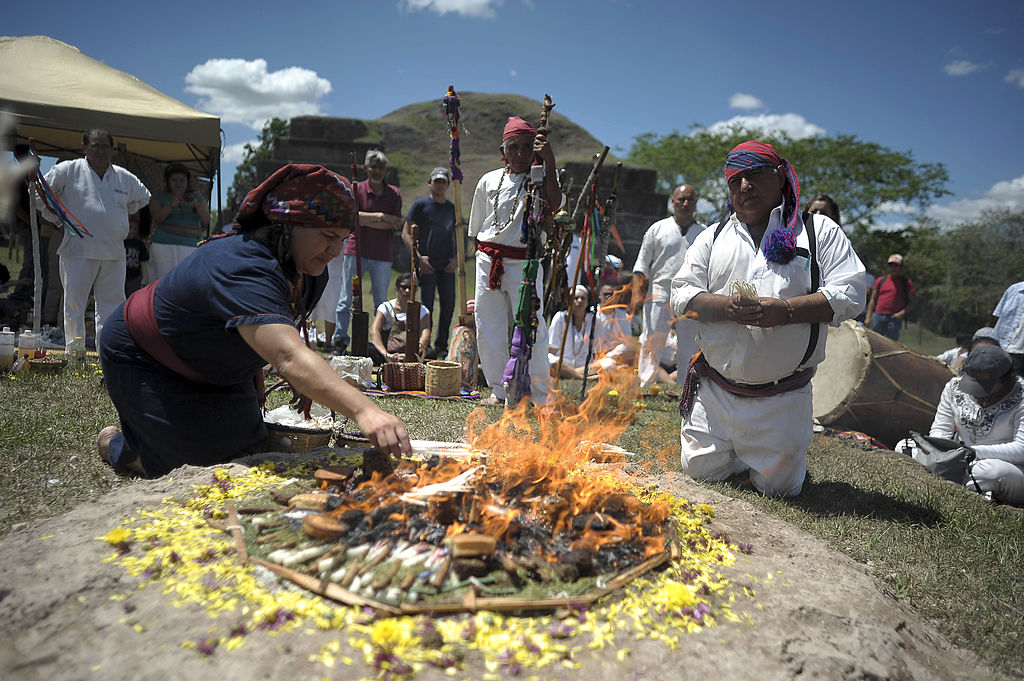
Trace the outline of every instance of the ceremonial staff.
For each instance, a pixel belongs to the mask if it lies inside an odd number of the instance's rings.
[[[559,186],[564,187],[563,192],[567,206],[555,214],[553,222],[553,231],[549,234],[548,243],[550,261],[548,281],[544,289],[545,297],[543,308],[546,321],[550,324],[553,315],[558,311],[560,302],[568,307],[569,302],[566,258],[571,249],[575,227],[571,220],[569,195],[572,189],[572,179],[565,180],[566,170],[562,169],[559,173]]]
[[[461,100],[451,84],[442,100],[442,110],[449,128],[450,148],[449,164],[453,186],[456,223],[457,272],[459,324],[468,327],[473,324],[472,315],[468,313],[465,264],[466,256],[465,231],[461,203],[461,188],[463,177],[460,165],[460,142],[459,129]]]
[[[411,276],[409,298],[407,302],[406,321],[406,333],[405,362],[419,362],[420,311],[420,304],[416,299],[416,290],[418,255],[418,225],[414,223],[410,225],[411,240],[410,251],[411,262],[410,267]]]
[[[350,355],[363,357],[368,356],[368,340],[369,320],[368,313],[363,310],[362,297],[362,269],[360,239],[361,227],[359,217],[359,196],[356,188],[357,176],[357,167],[355,152],[351,152],[351,165],[352,191],[354,204],[355,222],[351,236],[354,245],[356,268],[356,273],[352,278],[351,335],[351,346],[349,350]]]
[[[609,146],[604,146],[601,154],[595,154],[594,164],[581,192],[572,216],[572,222],[574,227],[580,208],[585,202],[588,207],[588,212],[592,210],[593,200],[593,189],[601,167],[609,150]],[[580,280],[580,274],[586,259],[586,255],[589,250],[590,237],[589,220],[585,219],[583,232],[581,238],[581,250],[574,273],[572,282],[568,287],[568,291],[574,291]],[[564,357],[564,349],[569,327],[567,323],[562,335],[555,375],[557,381],[559,377]],[[567,301],[567,310],[571,307]]]
[[[544,197],[545,167],[542,160],[535,155],[534,164],[531,168],[529,190],[526,194],[521,241],[525,243],[526,252],[518,302],[515,314],[513,335],[510,347],[510,358],[504,370],[502,382],[507,392],[506,407],[513,407],[531,394],[529,370],[529,363],[536,334],[537,320],[536,315],[541,303],[536,292],[536,282],[539,266],[537,258],[539,247],[539,232],[550,210]],[[548,136],[548,119],[554,104],[550,95],[545,94],[537,135]]]
[[[606,259],[612,227],[614,223],[618,192],[622,168],[622,163],[618,162],[616,166],[611,193],[605,203],[605,215],[606,227],[599,231],[598,245],[595,255],[596,263],[594,264],[595,282],[596,289],[593,302],[593,311],[586,358],[584,368],[581,391],[581,400],[585,397],[588,371],[593,354],[597,318],[599,310],[599,303],[597,294],[600,290],[603,271],[606,266]]]

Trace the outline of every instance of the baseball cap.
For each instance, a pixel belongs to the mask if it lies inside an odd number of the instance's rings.
[[[903,265],[903,256],[897,253],[889,256],[887,263],[890,264],[894,264]]]
[[[978,329],[973,335],[971,340],[972,344],[980,339],[988,339],[994,341],[998,344],[1000,339],[995,333],[994,328],[986,326]]]
[[[450,183],[450,172],[448,168],[442,167],[435,167],[431,172],[429,176],[429,181],[431,182],[439,178],[444,179],[445,181]]]
[[[985,397],[991,393],[999,380],[1012,369],[1012,361],[1008,354],[1000,347],[989,345],[982,345],[975,348],[970,352],[964,365],[963,374],[960,381],[960,389],[967,394],[977,398]]]

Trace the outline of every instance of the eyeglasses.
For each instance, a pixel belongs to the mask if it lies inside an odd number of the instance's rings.
[[[727,183],[730,189],[739,189],[741,182],[744,179],[751,183],[762,181],[769,175],[773,175],[778,172],[775,168],[768,166],[760,166],[744,171],[730,178]]]

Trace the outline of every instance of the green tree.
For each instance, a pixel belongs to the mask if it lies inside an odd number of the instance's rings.
[[[816,136],[797,140],[780,133],[769,134],[737,125],[721,130],[713,131],[694,124],[692,134],[673,133],[661,136],[649,132],[636,136],[629,152],[628,161],[656,169],[660,188],[666,191],[683,182],[694,186],[699,196],[713,204],[713,211],[699,216],[704,221],[716,219],[725,209],[727,197],[723,171],[724,160],[729,150],[743,141],[756,139],[773,144],[779,153],[793,164],[800,182],[802,200],[818,193],[828,193],[840,204],[846,229],[872,226],[875,215],[888,204],[904,204],[922,209],[935,199],[950,193],[944,188],[949,175],[942,163],[919,163],[914,161],[911,152],[898,152],[872,142],[862,141],[851,135]]]
[[[243,158],[236,168],[232,184],[228,191],[225,209],[225,216],[234,216],[246,194],[257,185],[257,161],[272,158],[274,142],[278,137],[287,136],[289,132],[289,122],[279,118],[275,117],[265,122],[257,140],[257,144],[247,143],[244,147]]]

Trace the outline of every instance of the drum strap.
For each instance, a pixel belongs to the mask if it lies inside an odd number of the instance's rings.
[[[811,278],[811,285],[809,293],[817,292],[820,287],[820,270],[817,258],[817,245],[813,215],[809,215],[804,224],[808,237],[809,252],[808,257],[810,262]],[[821,330],[821,324],[816,323],[810,325],[810,333],[808,345],[803,357],[797,366],[803,365],[812,355],[818,342]],[[723,217],[716,228],[712,240],[713,244],[727,223],[729,218]]]

